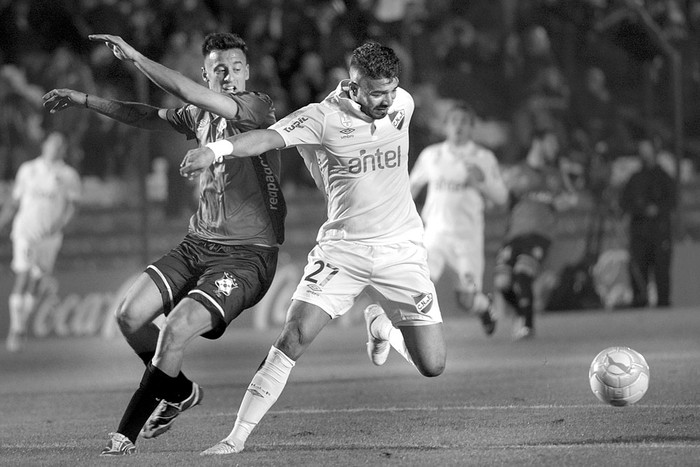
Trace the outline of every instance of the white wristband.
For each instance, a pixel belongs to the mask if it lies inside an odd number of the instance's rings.
[[[222,139],[217,141],[206,144],[206,146],[213,151],[215,156],[214,161],[217,163],[222,163],[225,155],[231,155],[233,151],[233,144],[226,139]]]

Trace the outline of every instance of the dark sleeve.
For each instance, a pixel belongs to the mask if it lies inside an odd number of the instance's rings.
[[[166,113],[166,119],[175,130],[185,135],[188,140],[196,139],[196,129],[197,113],[202,111],[191,104],[186,106],[174,109],[168,109]]]
[[[265,129],[275,122],[274,106],[269,96],[263,93],[255,92],[241,92],[243,93],[230,94],[230,96],[237,104],[239,109],[236,118],[228,120],[240,131],[243,132],[255,129]]]

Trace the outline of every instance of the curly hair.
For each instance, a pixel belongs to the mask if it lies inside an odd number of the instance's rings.
[[[206,36],[202,45],[202,53],[205,57],[213,50],[221,50],[240,49],[247,59],[248,57],[248,48],[244,40],[239,35],[232,33],[211,33]]]
[[[382,45],[376,42],[368,42],[354,49],[351,57],[350,64],[350,68],[355,68],[363,75],[371,79],[389,79],[398,78],[400,71],[400,62],[393,49]]]

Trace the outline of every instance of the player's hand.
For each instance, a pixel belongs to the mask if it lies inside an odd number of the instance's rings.
[[[42,98],[44,107],[50,111],[50,113],[55,113],[66,109],[70,107],[79,106],[84,106],[87,94],[69,89],[54,89],[46,93]]]
[[[214,152],[209,147],[203,147],[195,149],[189,150],[180,165],[180,174],[184,177],[191,179],[193,179],[199,175],[214,162],[215,156]]]
[[[110,48],[113,53],[119,60],[126,61],[134,61],[139,52],[130,45],[119,36],[117,36],[106,34],[93,34],[88,36],[89,40],[97,42],[104,42],[106,46]]]

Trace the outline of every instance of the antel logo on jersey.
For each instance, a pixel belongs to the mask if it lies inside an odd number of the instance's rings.
[[[433,293],[423,293],[413,297],[414,301],[416,304],[416,308],[419,313],[427,314],[430,310],[432,306],[433,300]]]
[[[287,133],[292,132],[295,128],[303,127],[303,123],[309,119],[308,117],[302,115],[295,120],[288,126],[284,128],[284,131],[289,132]]]
[[[393,112],[389,114],[390,119],[392,124],[395,128],[399,130],[402,129],[402,126],[405,119],[405,109],[401,109],[396,112]]]
[[[378,170],[400,167],[401,157],[401,148],[399,145],[396,150],[391,150],[383,152],[378,148],[374,154],[361,149],[359,157],[350,158],[348,161],[347,172],[351,174],[356,174]]]

